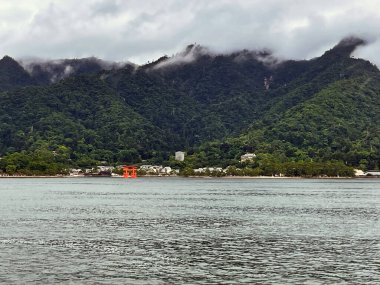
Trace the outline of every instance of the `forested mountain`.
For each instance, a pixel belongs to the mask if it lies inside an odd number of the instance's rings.
[[[16,89],[20,87],[42,85],[49,85],[58,82],[63,79],[70,77],[81,75],[91,75],[96,74],[105,70],[117,70],[127,66],[135,66],[130,63],[120,63],[104,61],[93,57],[91,58],[75,59],[53,60],[22,60],[19,62],[8,56],[4,56],[0,61],[0,91],[7,91]]]
[[[355,59],[350,56],[358,44],[363,44],[362,40],[350,41],[345,40],[321,57],[307,62],[307,68],[298,76],[288,82],[284,81],[275,88],[268,90],[267,95],[273,100],[260,119],[253,122],[247,130],[237,138],[226,140],[220,143],[214,143],[204,146],[205,153],[212,154],[209,158],[212,165],[217,157],[221,157],[225,160],[235,158],[240,154],[242,149],[271,154],[283,161],[291,158],[299,160],[338,160],[353,166],[359,166],[364,169],[378,168],[380,161],[380,128],[378,123],[380,119],[380,74],[378,69],[369,62],[361,59]],[[286,70],[289,62],[285,62],[279,69]]]
[[[12,58],[8,56],[4,56],[0,61],[0,91],[6,91],[14,89],[25,86],[32,85],[34,82],[31,77],[29,73],[16,61]]]
[[[173,151],[181,149],[188,152],[190,161],[196,165],[234,165],[243,152],[252,151],[279,161],[341,161],[348,165],[365,168],[378,168],[380,160],[380,73],[376,66],[367,61],[350,57],[356,47],[366,43],[359,39],[346,39],[320,57],[302,61],[279,61],[267,51],[258,52],[246,50],[229,54],[214,54],[200,46],[192,45],[173,57],[163,57],[156,61],[142,66],[105,64],[97,60],[68,60],[59,65],[42,66],[37,64],[24,65],[26,70],[12,58],[5,57],[0,62],[0,122],[0,155],[4,156],[23,151],[27,153],[42,149],[56,153],[63,150],[71,164],[82,166],[94,164],[98,161],[106,161],[110,163],[135,163],[145,159],[154,162],[168,160]]]

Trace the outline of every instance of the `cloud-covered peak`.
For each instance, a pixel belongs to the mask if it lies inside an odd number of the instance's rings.
[[[346,37],[339,42],[334,48],[351,47],[355,49],[356,48],[359,46],[364,45],[366,45],[368,42],[364,39],[358,37],[352,36],[348,36],[350,37]]]
[[[0,54],[8,54],[16,58],[27,56],[35,56],[43,58],[80,58],[94,56],[114,61],[130,61],[143,64],[164,54],[173,54],[186,44],[196,42],[208,47],[215,53],[225,53],[244,49],[253,50],[271,49],[277,58],[308,59],[318,56],[341,39],[351,34],[373,39],[368,45],[358,48],[354,55],[367,58],[380,65],[380,56],[378,52],[380,44],[378,33],[380,29],[380,2],[371,0],[349,0],[345,1],[335,0],[307,1],[291,0],[287,1],[277,0],[256,1],[236,0],[211,0],[207,1],[187,0],[167,0],[163,2],[154,0],[88,0],[84,1],[70,0],[61,1],[51,0],[18,0],[0,4]]]
[[[156,69],[183,64],[190,63],[194,61],[200,57],[206,55],[210,56],[214,56],[214,54],[208,49],[198,44],[191,44],[187,46],[186,47],[183,51],[176,54],[171,57],[166,56],[162,57],[158,60],[151,66],[155,69]]]
[[[350,37],[346,37],[340,41],[333,48],[329,50],[324,53],[324,56],[339,57],[350,57],[359,47],[364,46],[368,43],[367,41],[361,38],[353,36],[348,36]]]

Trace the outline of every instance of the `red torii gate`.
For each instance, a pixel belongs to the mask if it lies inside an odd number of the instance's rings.
[[[124,166],[123,169],[123,177],[126,178],[137,178],[137,167],[135,166]]]

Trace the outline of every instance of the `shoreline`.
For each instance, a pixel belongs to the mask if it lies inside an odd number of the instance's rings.
[[[280,177],[272,176],[223,176],[219,177],[215,176],[189,176],[187,177],[175,175],[177,176],[173,176],[143,175],[145,176],[139,176],[136,178],[175,178],[206,179],[263,179],[320,179],[380,179],[380,177],[303,177],[295,176],[291,177],[285,176]],[[46,176],[25,176],[19,175],[21,176],[0,176],[0,179],[7,179],[5,178],[14,179],[40,178],[46,178],[50,179],[55,178],[95,178],[123,178],[123,176],[98,176],[100,177],[92,176],[72,176],[68,175]],[[130,177],[126,180],[131,179]]]

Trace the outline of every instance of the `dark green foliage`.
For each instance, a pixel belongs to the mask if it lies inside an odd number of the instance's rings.
[[[54,151],[52,151],[44,147],[28,152],[23,151],[10,154],[4,157],[0,161],[0,173],[6,173],[9,175],[47,175],[66,174],[68,173],[67,166],[67,162],[69,153],[65,147],[61,146]]]
[[[105,160],[109,163],[117,161],[117,153],[121,150],[139,151],[143,155],[156,145],[158,149],[165,148],[164,133],[144,118],[137,114],[129,107],[108,87],[100,80],[90,77],[76,77],[51,86],[47,88],[37,87],[31,87],[7,93],[0,95],[0,122],[2,122],[0,148],[2,154],[15,151],[34,149],[42,142],[46,142],[49,148],[53,149],[59,145],[63,145],[71,150],[71,157],[74,161],[79,160],[84,156],[99,161]]]
[[[32,85],[34,82],[30,75],[26,72],[20,64],[12,58],[8,56],[4,56],[0,61],[0,92],[10,90],[29,85]]]

